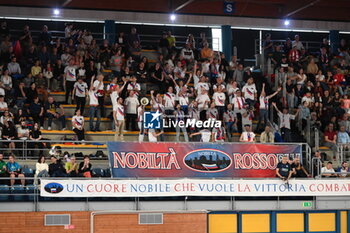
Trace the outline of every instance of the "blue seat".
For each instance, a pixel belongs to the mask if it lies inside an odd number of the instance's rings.
[[[0,185],[0,201],[9,201],[9,186],[7,185]]]
[[[11,190],[11,200],[16,201],[24,201],[26,196],[26,188],[24,186],[20,185],[14,185]]]
[[[28,201],[34,201],[34,195],[36,195],[35,192],[35,186],[33,185],[27,185],[26,188],[26,194],[27,194],[25,199]]]
[[[108,168],[104,170],[104,176],[107,177],[111,177],[111,172],[110,168]]]
[[[102,168],[93,168],[92,171],[92,177],[103,177],[105,176],[104,171]]]
[[[35,174],[33,170],[33,169],[27,167],[23,169],[22,173],[23,173],[25,177],[29,178],[34,177],[34,173]],[[33,184],[34,180],[32,179],[27,179],[26,182],[27,186],[29,184]]]

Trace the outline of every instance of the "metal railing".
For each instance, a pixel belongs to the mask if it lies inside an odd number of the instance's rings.
[[[337,151],[338,157],[340,162],[344,161],[348,158],[350,157],[350,150],[349,152],[350,147],[350,143],[342,144],[344,143],[338,143],[337,146]]]

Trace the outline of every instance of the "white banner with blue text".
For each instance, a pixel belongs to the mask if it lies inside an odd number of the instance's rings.
[[[332,179],[316,180],[308,179],[302,180],[292,179],[287,183],[281,180],[268,180],[236,180],[214,179],[176,179],[166,180],[162,179],[136,180],[112,180],[114,179],[98,180],[89,179],[83,180],[63,180],[41,179],[41,191],[40,195],[46,197],[147,197],[170,196],[350,196],[350,180],[344,179]]]

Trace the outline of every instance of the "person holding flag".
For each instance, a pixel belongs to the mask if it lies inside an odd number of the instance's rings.
[[[84,132],[84,118],[81,114],[80,108],[75,111],[75,115],[72,118],[72,124],[73,130],[76,134],[78,139],[78,141],[84,141],[85,137]]]
[[[121,141],[124,141],[124,130],[125,114],[123,102],[124,102],[122,98],[120,97],[118,97],[116,106],[113,109],[113,116],[116,128],[115,137],[115,141],[118,141],[119,138],[119,136]]]
[[[75,81],[73,92],[72,100],[76,100],[76,107],[75,111],[80,110],[81,115],[85,114],[84,113],[86,101],[86,97],[88,94],[88,88],[87,83],[83,81],[82,77],[78,77],[78,81],[76,83]]]

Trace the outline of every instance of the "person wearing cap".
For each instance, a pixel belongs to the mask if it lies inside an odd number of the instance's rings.
[[[250,142],[248,143],[256,142],[255,134],[251,129],[251,125],[248,124],[244,126],[245,130],[241,135],[239,141],[242,142]]]

